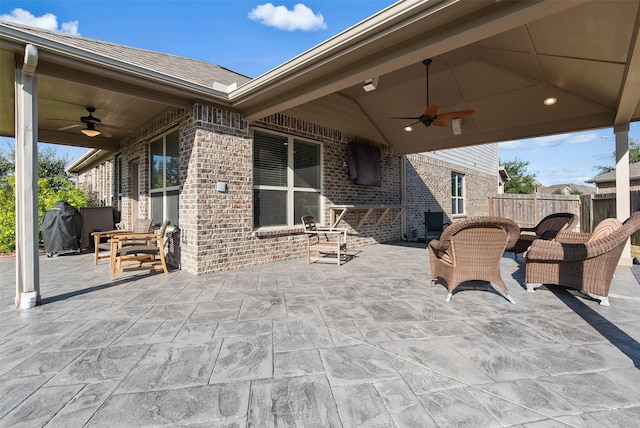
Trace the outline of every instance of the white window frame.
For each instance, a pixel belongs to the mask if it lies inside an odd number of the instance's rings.
[[[451,186],[451,200],[452,216],[464,216],[466,212],[466,200],[465,196],[466,190],[465,175],[461,173],[455,172],[451,172],[451,181],[452,183],[455,177],[457,183],[461,180],[461,189],[462,195],[457,195],[457,190],[459,186]],[[457,202],[462,201],[463,208],[463,212],[457,212],[459,204]],[[453,194],[454,187],[456,190],[456,194]]]
[[[296,226],[296,220],[299,224],[301,220],[295,218],[295,192],[303,192],[318,193],[319,197],[319,213],[323,212],[322,206],[323,202],[322,196],[323,192],[323,146],[321,142],[289,134],[261,128],[254,128],[252,135],[255,140],[255,132],[258,131],[287,138],[287,186],[258,185],[253,185],[253,190],[268,190],[287,191],[286,199],[287,203],[286,211],[287,225],[254,226],[254,230],[278,228],[286,228]],[[294,141],[297,141],[317,145],[319,149],[319,188],[295,187],[294,154]],[[252,171],[255,166],[254,160],[252,157]],[[253,222],[255,225],[255,217]]]
[[[153,155],[151,152],[152,145],[162,139],[162,155],[163,159],[162,172],[162,183],[165,184],[167,180],[167,156],[166,137],[174,132],[178,132],[178,146],[179,144],[179,130],[177,127],[162,134],[150,141],[149,146],[149,160],[150,164],[149,169],[149,209],[150,217],[154,218],[152,198],[152,194],[162,193],[162,219],[161,223],[167,219],[168,206],[167,199],[167,193],[173,191],[180,191],[180,185],[179,180],[177,185],[165,187],[152,188],[152,180],[151,176],[153,173]],[[179,226],[176,224],[172,224],[172,226]]]
[[[115,201],[111,203],[113,207],[120,212],[122,211],[122,203],[124,182],[123,177],[123,158],[121,153],[118,153],[115,157],[115,168],[116,180],[115,187],[116,185],[115,194]]]

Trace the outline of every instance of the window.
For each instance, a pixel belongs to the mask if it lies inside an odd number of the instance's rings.
[[[179,168],[179,131],[175,130],[151,142],[150,147],[150,157],[151,161],[150,170],[150,204],[151,216],[154,225],[161,225],[165,219],[170,221],[172,225],[178,226]]]
[[[464,175],[457,173],[451,173],[451,184],[452,206],[452,215],[460,215],[464,214]]]
[[[116,184],[115,201],[112,202],[112,206],[120,213],[122,209],[123,182],[123,164],[122,157],[119,153],[115,158],[116,172]]]
[[[310,215],[320,219],[321,170],[320,163],[321,156],[319,144],[284,135],[256,130],[254,134],[253,166],[254,192],[254,227],[281,226],[300,224],[302,215]]]

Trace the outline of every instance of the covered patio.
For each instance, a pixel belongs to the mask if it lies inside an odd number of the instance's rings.
[[[0,135],[16,138],[17,220],[16,306],[40,299],[40,276],[37,252],[37,141],[82,146],[100,150],[99,156],[114,156],[141,129],[168,107],[192,113],[203,105],[223,109],[226,117],[237,117],[241,128],[278,114],[386,145],[394,156],[596,128],[611,128],[616,140],[617,217],[622,220],[630,216],[629,194],[628,139],[629,122],[639,120],[640,80],[639,44],[640,10],[636,1],[503,1],[415,0],[398,2],[257,78],[231,78],[218,68],[193,59],[176,66],[176,59],[134,52],[124,46],[117,50],[109,43],[67,37],[4,23],[0,25],[0,68],[3,73],[0,89],[3,111],[12,113],[0,117]],[[419,122],[411,133],[405,130],[409,120],[395,118],[420,116],[430,104],[437,104],[442,112],[472,109],[474,115],[465,117],[458,136],[448,127],[423,127]],[[114,127],[106,134],[89,140],[76,127],[89,108],[97,108],[104,122]],[[431,59],[431,99],[426,82],[424,59]],[[195,222],[180,226],[184,234],[198,234]],[[199,247],[183,252],[197,258]],[[620,262],[631,264],[628,249]],[[551,98],[558,102],[549,107],[542,101]],[[375,82],[373,91],[363,89],[370,82]]]
[[[456,293],[450,303],[445,303],[446,287],[429,282],[429,258],[423,245],[400,242],[359,247],[339,269],[330,261],[307,265],[305,258],[200,276],[176,270],[163,274],[127,273],[110,282],[107,262],[93,266],[93,254],[40,258],[42,304],[28,311],[15,311],[15,258],[0,258],[0,398],[0,426],[22,427],[119,426],[346,426],[448,426],[465,427],[634,426],[640,417],[640,291],[633,267],[618,266],[612,285],[610,308],[559,287],[525,292],[523,261],[506,252],[501,262],[502,274],[516,305],[480,284]]]

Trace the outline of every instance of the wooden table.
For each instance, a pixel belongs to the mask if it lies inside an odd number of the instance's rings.
[[[94,239],[94,265],[98,264],[99,259],[110,258],[111,249],[110,245],[102,248],[102,249],[109,250],[109,254],[100,256],[99,253],[100,249],[100,240],[103,238],[107,238],[109,239],[118,234],[122,234],[133,233],[131,230],[127,230],[115,229],[117,230],[98,231],[90,233]]]

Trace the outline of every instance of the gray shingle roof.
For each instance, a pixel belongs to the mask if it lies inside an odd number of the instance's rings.
[[[610,172],[600,175],[588,181],[588,182],[597,183],[611,182],[616,180],[616,174],[615,170]],[[630,179],[632,180],[636,179],[640,179],[640,162],[630,164],[629,171]]]
[[[569,191],[578,191],[582,194],[591,194],[596,192],[596,187],[592,186],[570,183],[565,184],[558,184],[547,186],[540,186],[536,189],[538,193],[543,194],[554,194],[555,191],[560,190],[562,191],[566,189]]]
[[[205,61],[192,59],[123,45],[41,29],[4,21],[0,21],[1,25],[59,44],[84,51],[90,55],[96,55],[168,76],[173,78],[205,87],[211,89],[214,81],[227,85],[238,82],[238,86],[252,79],[251,78]]]

